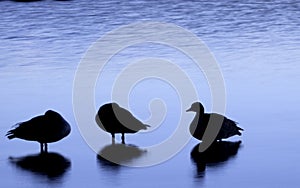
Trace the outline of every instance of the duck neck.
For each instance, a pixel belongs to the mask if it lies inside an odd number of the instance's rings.
[[[198,122],[199,122],[202,115],[200,112],[196,112],[196,114],[193,120],[192,124],[196,126],[197,126]]]
[[[196,116],[199,118],[203,117],[204,113],[204,110],[199,110],[201,111],[196,112]]]

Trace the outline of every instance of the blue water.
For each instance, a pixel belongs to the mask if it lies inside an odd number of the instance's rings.
[[[300,3],[296,1],[281,0],[273,1],[200,1],[147,1],[137,0],[128,2],[83,0],[65,1],[46,0],[37,2],[25,3],[10,1],[0,1],[0,71],[1,98],[0,143],[0,161],[1,187],[101,187],[151,187],[162,186],[185,187],[299,187],[298,175],[300,171],[299,161],[300,153],[298,136],[300,132],[299,124],[300,64]],[[77,67],[91,45],[107,33],[129,23],[152,21],[175,24],[193,33],[205,43],[213,54],[222,72],[226,90],[226,116],[236,120],[245,130],[242,137],[233,137],[231,141],[243,141],[236,154],[221,162],[208,163],[204,171],[197,170],[198,164],[191,157],[191,151],[199,142],[193,138],[170,159],[158,165],[140,168],[110,165],[97,157],[97,153],[92,150],[81,135],[73,110],[73,85]],[[21,167],[15,160],[38,154],[39,144],[17,140],[9,141],[3,136],[12,125],[43,113],[50,108],[60,112],[72,126],[72,134],[65,139],[49,146],[50,151],[59,154],[62,164],[60,173],[53,177]],[[130,162],[151,160],[151,150],[143,151],[147,146],[160,143],[173,133],[179,120],[180,113],[190,106],[182,106],[174,89],[159,80],[145,81],[135,87],[129,97],[130,109],[136,116],[145,121],[150,117],[148,105],[152,98],[161,98],[167,107],[167,114],[162,124],[151,131],[127,136],[127,143],[135,146],[140,153]],[[112,58],[95,85],[95,108],[108,101],[110,89],[116,75],[131,62],[144,57],[164,58],[174,62],[184,70],[195,84],[200,99],[209,112],[212,108],[212,97],[203,73],[193,67],[191,60],[174,49],[156,44],[145,44],[130,47]],[[100,143],[97,149],[100,152],[111,144],[109,139]],[[187,128],[194,114],[189,114],[186,123]]]

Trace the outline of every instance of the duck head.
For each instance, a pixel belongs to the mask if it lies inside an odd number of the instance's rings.
[[[189,109],[186,110],[186,112],[191,112],[189,111],[200,113],[204,113],[204,109],[203,105],[199,102],[194,102]]]
[[[113,102],[114,103],[110,103],[110,104],[113,109],[116,108],[120,108],[120,107],[117,103]]]
[[[47,110],[45,113],[45,115],[50,116],[54,116],[58,114],[58,113],[52,110]]]
[[[45,113],[45,117],[52,119],[61,119],[62,118],[60,114],[52,110],[47,110]]]

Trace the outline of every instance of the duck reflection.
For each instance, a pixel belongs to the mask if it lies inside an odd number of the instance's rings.
[[[113,169],[118,169],[120,166],[125,165],[125,166],[132,162],[133,162],[133,160],[138,158],[145,154],[147,150],[143,150],[134,145],[118,144],[113,144],[115,143],[108,145],[101,149],[98,153],[97,157],[99,164],[103,167],[107,167]]]
[[[195,164],[196,164],[197,168],[198,175],[200,175],[205,171],[206,165],[208,165],[215,166],[221,162],[225,162],[226,161],[232,156],[236,155],[240,146],[241,142],[241,141],[234,142],[228,141],[217,141],[219,142],[214,142],[208,149],[203,152],[199,152],[198,147],[199,149],[199,144],[198,144],[192,149],[191,153],[191,157]]]
[[[11,163],[24,170],[30,171],[38,175],[44,176],[50,179],[55,179],[59,178],[64,175],[66,171],[70,169],[71,165],[71,164],[70,160],[57,153],[38,153],[40,154],[29,155],[22,157],[10,157],[9,160]]]

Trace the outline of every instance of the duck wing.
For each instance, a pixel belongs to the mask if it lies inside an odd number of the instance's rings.
[[[244,130],[237,126],[237,122],[234,121],[225,117],[225,116],[216,113],[212,113],[210,114],[204,114],[200,120],[199,124],[207,126],[206,127],[207,129],[205,131],[207,135],[215,135],[217,140],[228,138],[235,135],[240,135],[242,134],[238,131],[240,130]],[[209,128],[207,128],[207,127],[209,124]],[[215,132],[217,130],[220,132]]]
[[[28,140],[36,141],[40,139],[45,133],[43,126],[45,123],[45,119],[44,115],[42,115],[33,118],[27,121],[19,123],[17,123],[15,128],[8,131],[6,135],[9,139],[18,138]]]
[[[237,126],[237,122],[234,121],[225,117],[224,116],[224,120],[222,126],[222,127],[218,135],[217,139],[221,139],[230,137],[235,135],[239,135],[240,137],[241,133],[238,131],[240,130],[244,130],[242,129],[241,128]]]
[[[146,128],[150,126],[148,125],[146,125],[136,118],[127,110],[121,107],[119,108],[117,108],[115,112],[116,117],[121,124],[125,127],[133,131],[138,131],[144,129],[148,129]]]

